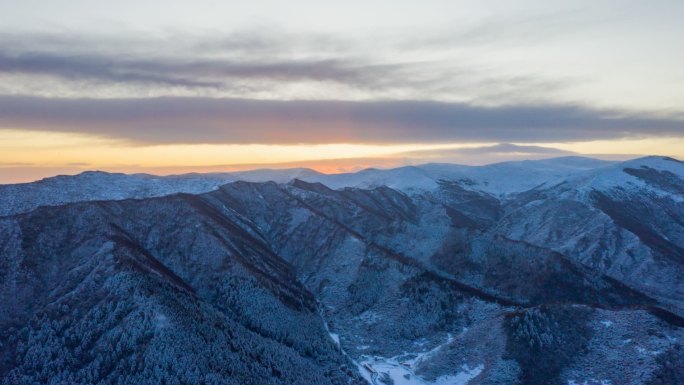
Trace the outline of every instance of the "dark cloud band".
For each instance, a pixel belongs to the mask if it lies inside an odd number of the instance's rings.
[[[484,107],[465,104],[422,101],[376,101],[360,102],[338,101],[274,101],[241,99],[187,98],[175,97],[136,99],[67,99],[13,96],[0,96],[0,127],[9,128],[84,133],[122,139],[143,144],[186,143],[271,143],[275,144],[318,143],[428,143],[461,141],[468,142],[550,142],[662,136],[684,136],[684,119],[677,117],[637,115],[623,111],[606,111],[566,105],[535,105]]]
[[[0,73],[36,75],[46,75],[64,79],[89,80],[129,84],[133,83],[150,84],[196,88],[225,88],[231,79],[264,79],[278,81],[318,81],[335,82],[359,86],[370,86],[401,66],[357,64],[338,60],[247,60],[237,61],[210,59],[183,60],[176,58],[126,58],[96,54],[76,54],[68,55],[49,53],[27,53],[15,54],[0,51]]]

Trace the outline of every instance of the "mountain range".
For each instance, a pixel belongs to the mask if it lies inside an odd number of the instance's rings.
[[[399,385],[560,384],[684,384],[684,164],[676,159],[654,156],[619,162],[573,157],[472,166],[433,164],[328,175],[305,169],[165,176],[95,172],[49,178],[31,183],[0,186],[0,384],[395,384]]]

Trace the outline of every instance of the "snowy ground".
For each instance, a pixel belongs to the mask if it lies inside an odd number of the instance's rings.
[[[374,356],[363,356],[357,365],[362,376],[370,383],[374,385],[378,385],[382,383],[383,378],[391,380],[387,382],[397,385],[465,385],[472,379],[481,373],[484,369],[484,365],[479,365],[475,367],[471,368],[466,365],[461,366],[461,371],[453,375],[442,376],[433,381],[429,381],[415,374],[414,369],[420,362],[428,358],[446,345],[453,341],[453,337],[449,335],[446,342],[427,352],[417,353],[405,353],[399,356],[389,358]]]

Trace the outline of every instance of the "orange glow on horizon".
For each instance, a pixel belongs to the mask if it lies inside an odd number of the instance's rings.
[[[352,172],[371,167],[388,168],[411,164],[434,162],[450,162],[468,164],[485,164],[509,159],[503,154],[458,155],[458,149],[490,146],[496,143],[399,144],[379,145],[375,144],[249,145],[221,144],[187,145],[182,144],[143,146],[105,138],[80,134],[0,129],[0,183],[12,183],[25,182],[59,174],[74,174],[89,170],[166,175],[193,172],[219,172],[242,171],[261,168],[286,168],[303,167],[326,173]],[[563,143],[520,143],[520,145],[532,145],[549,147],[591,156],[620,157],[656,154],[684,158],[684,138],[651,138],[641,139]],[[509,153],[510,159],[539,158],[540,154],[527,154]],[[444,152],[455,151],[453,158],[445,158]]]

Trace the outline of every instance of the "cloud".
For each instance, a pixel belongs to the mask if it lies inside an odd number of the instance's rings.
[[[34,164],[35,163],[23,162],[0,162],[0,167],[24,167],[33,166]]]
[[[142,144],[258,143],[269,144],[329,143],[417,143],[470,142],[534,143],[646,137],[681,137],[684,133],[684,121],[680,116],[654,115],[615,110],[598,110],[574,105],[524,105],[485,107],[466,104],[423,101],[286,101],[184,97],[129,99],[68,99],[19,96],[0,96],[0,127],[18,129],[85,133]]]
[[[22,34],[0,33],[0,93],[48,96],[92,97],[131,97],[139,95],[165,96],[178,95],[224,97],[314,98],[365,99],[374,98],[450,100],[482,100],[491,103],[523,99],[548,99],[551,92],[574,86],[582,80],[563,77],[548,79],[540,75],[509,71],[498,72],[460,55],[436,58],[416,48],[409,49],[395,36],[376,37],[373,44],[356,39],[317,34],[305,35],[273,32],[246,31],[220,35],[193,35],[173,34],[145,37],[123,32],[118,36],[80,36],[63,32],[52,34]],[[434,51],[439,52],[440,48],[425,42]]]
[[[377,63],[370,59],[335,49],[343,46],[341,40],[326,36],[277,35],[264,33],[244,32],[218,36],[192,36],[174,35],[143,38],[136,36],[102,36],[95,38],[87,38],[63,33],[54,35],[38,34],[23,35],[0,33],[0,74],[44,75],[69,80],[86,80],[126,84],[145,84],[200,88],[230,88],[234,81],[269,80],[282,83],[304,81],[343,83],[354,87],[373,88],[400,78],[397,74],[409,65],[389,62]]]
[[[294,33],[274,27],[269,30],[261,29],[246,29],[227,33],[223,32],[209,31],[202,33],[195,31],[167,31],[159,33],[143,33],[132,30],[118,30],[113,34],[94,33],[84,34],[80,31],[71,31],[62,29],[45,32],[16,32],[0,31],[0,45],[8,52],[46,52],[68,54],[89,54],[98,53],[110,56],[117,54],[128,56],[204,57],[227,54],[240,57],[251,56],[266,56],[273,57],[290,55],[294,52],[318,53],[327,54],[337,52],[346,52],[352,49],[350,39],[318,33]]]
[[[608,18],[591,13],[574,10],[557,11],[532,14],[497,14],[476,21],[467,25],[451,25],[434,32],[406,38],[400,46],[407,49],[423,50],[455,48],[485,47],[492,48],[497,47],[502,48],[525,44],[532,44],[556,39],[569,34],[577,33],[578,28],[585,30],[598,26],[603,26],[610,22]]]
[[[71,79],[89,79],[104,80],[112,82],[130,82],[155,83],[178,86],[197,87],[218,87],[217,83],[199,81],[181,77],[161,74],[155,72],[155,67],[152,63],[136,62],[117,62],[116,59],[98,56],[72,55],[63,55],[40,53],[11,54],[4,52],[0,52],[0,73],[43,75],[47,75]]]
[[[88,80],[96,80],[119,83],[146,83],[195,88],[221,88],[227,85],[230,78],[249,79],[266,79],[284,81],[299,81],[303,80],[339,82],[359,86],[371,86],[377,83],[383,78],[399,68],[399,66],[383,65],[356,64],[337,60],[318,60],[238,61],[211,59],[198,59],[194,60],[171,58],[136,59],[98,54],[65,55],[49,53],[32,53],[12,54],[0,51],[0,73],[12,73],[36,75],[47,75],[69,79]]]
[[[300,94],[313,88],[311,93],[325,100],[332,93],[349,96],[359,92],[362,97],[390,95],[413,95],[432,99],[441,97],[467,99],[477,98],[492,101],[517,99],[523,94],[528,100],[568,86],[569,80],[549,80],[523,75],[498,75],[472,68],[429,62],[374,62],[369,58],[332,57],[328,58],[248,58],[234,59],[210,57],[183,58],[162,56],[139,57],[116,53],[85,52],[75,53],[31,52],[11,52],[0,50],[0,75],[9,76],[1,89],[10,89],[15,95],[17,89],[41,95],[54,89],[45,90],[45,78],[54,79],[59,87],[75,91],[78,96],[97,97],[106,96],[112,87],[128,96],[144,94],[173,95],[175,89],[183,89],[191,96],[230,96],[263,93],[280,96],[291,86]],[[38,84],[31,88],[32,79]],[[18,80],[11,77],[24,76]]]

